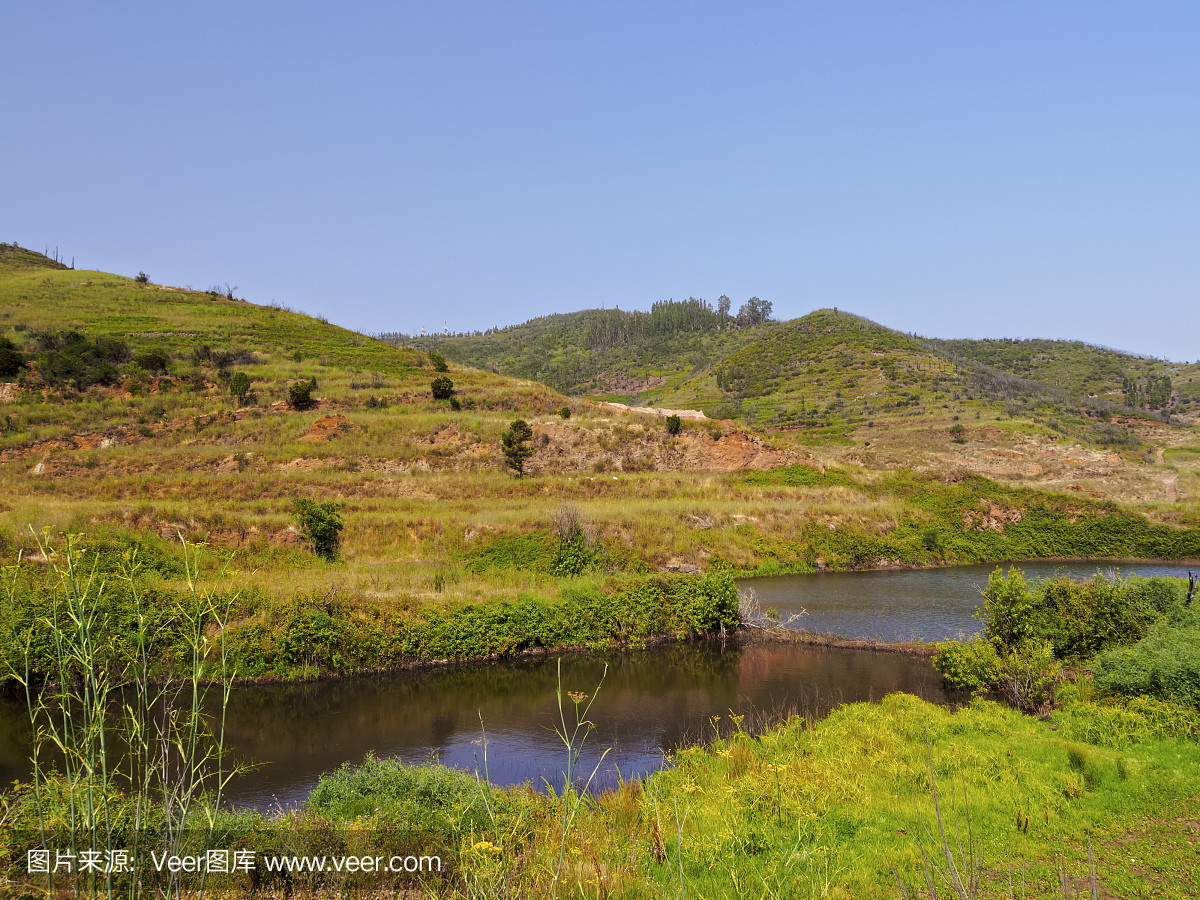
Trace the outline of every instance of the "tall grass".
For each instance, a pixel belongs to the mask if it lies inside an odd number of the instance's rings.
[[[132,655],[111,654],[111,626],[100,610],[109,583],[84,551],[81,535],[66,535],[58,546],[45,534],[38,538],[39,551],[49,565],[50,601],[40,627],[25,629],[22,664],[10,665],[9,674],[23,691],[34,738],[31,783],[23,788],[16,804],[17,816],[37,823],[36,834],[23,850],[45,852],[52,861],[67,847],[74,860],[104,860],[99,869],[76,868],[66,882],[76,889],[137,896],[145,885],[139,863],[149,851],[178,856],[186,847],[202,852],[209,847],[223,790],[239,770],[225,759],[224,718],[235,675],[230,667],[223,635],[233,600],[199,589],[200,548],[183,546],[188,593],[174,605],[170,621],[146,605],[139,583],[139,565],[135,553],[127,554],[119,575],[131,591],[133,615],[123,626],[133,630]],[[49,672],[43,677],[34,672],[37,634],[50,635]],[[11,621],[18,598],[16,566],[5,571],[6,614]],[[181,675],[163,668],[161,656],[167,640],[184,659]],[[169,873],[162,888],[178,897],[183,889],[180,873]],[[216,724],[207,719],[204,706],[214,690],[218,712]],[[54,869],[45,872],[45,891],[56,891]]]

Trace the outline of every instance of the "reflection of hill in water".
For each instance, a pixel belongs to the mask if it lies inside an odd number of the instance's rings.
[[[495,782],[508,783],[559,777],[565,748],[552,729],[558,722],[556,659],[544,659],[289,686],[243,687],[233,692],[226,722],[226,737],[240,759],[264,761],[265,765],[230,786],[234,804],[270,807],[276,797],[287,804],[301,801],[322,773],[347,762],[359,762],[369,752],[421,762],[433,751],[449,766],[482,767],[480,716],[488,732],[490,772]],[[701,735],[711,716],[794,707],[823,714],[836,702],[875,699],[898,689],[937,701],[943,699],[939,679],[926,660],[895,654],[787,646],[758,646],[725,652],[695,645],[675,645],[653,650],[562,659],[564,700],[569,724],[574,720],[567,690],[593,694],[608,662],[608,673],[589,717],[597,726],[584,757],[588,772],[601,749],[612,747],[606,766],[616,765],[625,776],[660,766],[663,752]],[[0,699],[0,775],[6,783],[28,776],[27,760],[31,737],[23,702]]]
[[[371,752],[420,762],[434,750],[446,764],[470,767],[482,764],[480,716],[489,734],[489,763],[493,779],[508,783],[557,774],[564,748],[552,728],[558,722],[556,660],[542,660],[304,685],[241,689],[234,694],[227,719],[227,736],[242,758],[272,760],[234,790],[236,801],[260,803],[272,796],[299,800],[321,773]],[[697,733],[710,716],[790,704],[823,712],[834,702],[876,699],[896,689],[942,700],[937,678],[927,661],[901,655],[785,646],[761,646],[723,652],[704,647],[680,645],[659,650],[563,659],[564,700],[569,724],[574,720],[566,690],[592,694],[608,661],[608,674],[589,717],[598,726],[588,745],[595,750],[612,746],[610,757],[625,773],[656,767],[664,750]]]

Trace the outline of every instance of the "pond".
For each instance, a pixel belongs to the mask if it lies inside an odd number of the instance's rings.
[[[235,805],[267,810],[301,803],[322,773],[372,753],[418,763],[433,758],[451,766],[483,770],[486,734],[488,773],[496,784],[561,780],[566,750],[554,727],[562,728],[556,696],[560,662],[553,658],[538,658],[297,685],[241,687],[234,691],[227,716],[227,738],[238,759],[258,763],[257,769],[233,782],[226,798]],[[639,651],[568,656],[561,660],[561,684],[568,727],[575,722],[570,692],[598,695],[588,717],[596,726],[582,759],[589,773],[602,749],[611,749],[597,778],[605,785],[655,769],[673,749],[698,737],[713,716],[745,715],[750,719],[791,708],[820,715],[837,703],[878,699],[899,690],[939,703],[949,700],[928,658],[897,653],[772,644],[723,649],[713,645],[679,644]],[[814,574],[749,580],[764,608],[774,606],[783,616],[805,610],[798,625],[806,630],[887,640],[916,638],[939,640],[978,629],[972,614],[994,564],[929,570]],[[23,701],[0,700],[0,782],[27,777],[30,736]],[[1021,563],[1028,577],[1046,577],[1061,571],[1078,577],[1096,573],[1098,563]],[[1138,564],[1123,567],[1123,574],[1186,575],[1186,567]]]

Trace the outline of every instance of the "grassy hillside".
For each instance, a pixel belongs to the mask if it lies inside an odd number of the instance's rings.
[[[0,333],[17,365],[0,390],[0,555],[38,555],[35,533],[82,532],[116,555],[139,547],[158,583],[179,587],[178,538],[209,541],[231,564],[225,578],[247,598],[233,630],[256,661],[246,671],[289,673],[400,663],[422,653],[422,640],[455,647],[455,653],[494,652],[493,644],[429,631],[426,622],[487,620],[491,634],[512,634],[512,621],[557,621],[549,612],[602,596],[620,607],[641,578],[676,572],[769,572],[882,565],[921,565],[1032,555],[1194,556],[1200,494],[1200,444],[1191,430],[1150,420],[1114,425],[1088,411],[1041,410],[1027,398],[1006,399],[1003,379],[959,367],[914,339],[835,310],[819,311],[796,322],[685,330],[667,316],[656,360],[666,360],[674,343],[723,348],[719,360],[692,374],[681,369],[656,389],[663,405],[731,410],[775,433],[746,434],[727,422],[685,422],[677,434],[654,416],[621,415],[538,384],[451,363],[452,397],[434,399],[437,359],[285,309],[103,273],[67,270],[38,254],[9,250],[0,267]],[[335,504],[344,523],[340,557],[326,562],[309,551],[293,509],[296,498]],[[324,609],[330,653],[308,661],[289,657],[289,633],[310,628],[312,608]],[[526,478],[515,478],[502,453],[501,436],[518,416],[533,426]],[[605,318],[613,353],[634,353],[616,326],[654,331],[653,316],[648,319]],[[314,384],[312,406],[289,403],[296,384]],[[1109,445],[1096,429],[1105,424],[1133,440]]]
[[[567,647],[612,647],[664,638],[727,634],[742,618],[734,575],[928,565],[1025,557],[1200,558],[1200,443],[1192,428],[1072,400],[1070,396],[832,309],[787,323],[731,325],[696,308],[666,307],[654,314],[582,316],[557,331],[546,326],[529,352],[516,331],[501,338],[522,366],[604,342],[605,364],[632,365],[621,396],[729,413],[768,429],[618,413],[585,399],[364,336],[290,310],[98,272],[82,272],[8,245],[0,248],[0,500],[0,683],[19,673],[52,680],[70,667],[118,682],[134,673],[217,674],[217,642],[237,678],[298,679]],[[1084,682],[1048,726],[982,701],[955,715],[901,696],[843,709],[819,727],[798,718],[745,734],[741,717],[711,721],[711,747],[680,750],[670,768],[566,812],[578,794],[422,792],[434,815],[414,822],[378,797],[368,775],[395,776],[398,764],[331,776],[309,806],[319,818],[224,815],[219,828],[236,846],[336,852],[340,811],[321,807],[339,778],[364,785],[369,801],[348,794],[356,841],[369,833],[407,852],[433,828],[457,871],[447,888],[514,884],[545,894],[553,861],[569,851],[572,891],[651,896],[681,890],[789,895],[794,889],[848,896],[894,895],[893,861],[909,884],[920,883],[911,786],[927,772],[968,800],[1001,884],[1009,860],[1042,889],[1060,864],[1053,847],[1079,861],[1091,833],[1102,878],[1126,878],[1126,858],[1188,860],[1193,848],[1131,849],[1129,830],[1195,793],[1195,766],[1180,774],[1177,760],[1194,758],[1195,711],[1144,698],[1096,703]],[[70,793],[51,775],[52,792],[11,791],[0,800],[9,834]],[[295,503],[321,503],[325,523],[343,523],[338,550],[318,556]],[[518,416],[532,425],[524,478],[507,467],[502,437]],[[30,829],[0,866],[16,878],[38,833]],[[484,802],[499,802],[502,815],[483,820]],[[594,370],[593,390],[618,376]],[[918,790],[925,818],[932,782]],[[457,778],[431,767],[427,781]]]

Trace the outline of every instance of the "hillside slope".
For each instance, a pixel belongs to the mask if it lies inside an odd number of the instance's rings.
[[[565,393],[621,401],[636,400],[644,406],[658,393],[676,387],[680,382],[772,329],[775,323],[761,321],[744,310],[741,315],[720,314],[702,300],[656,303],[650,312],[595,309],[541,317],[519,324],[472,334],[422,336],[380,335],[393,343],[441,353],[454,362],[515,377],[536,380]]]
[[[1134,355],[1077,341],[1030,339],[928,340],[926,344],[951,357],[966,360],[1064,391],[1070,396],[1104,399],[1144,411],[1194,416],[1200,408],[1200,363],[1185,364]]]

